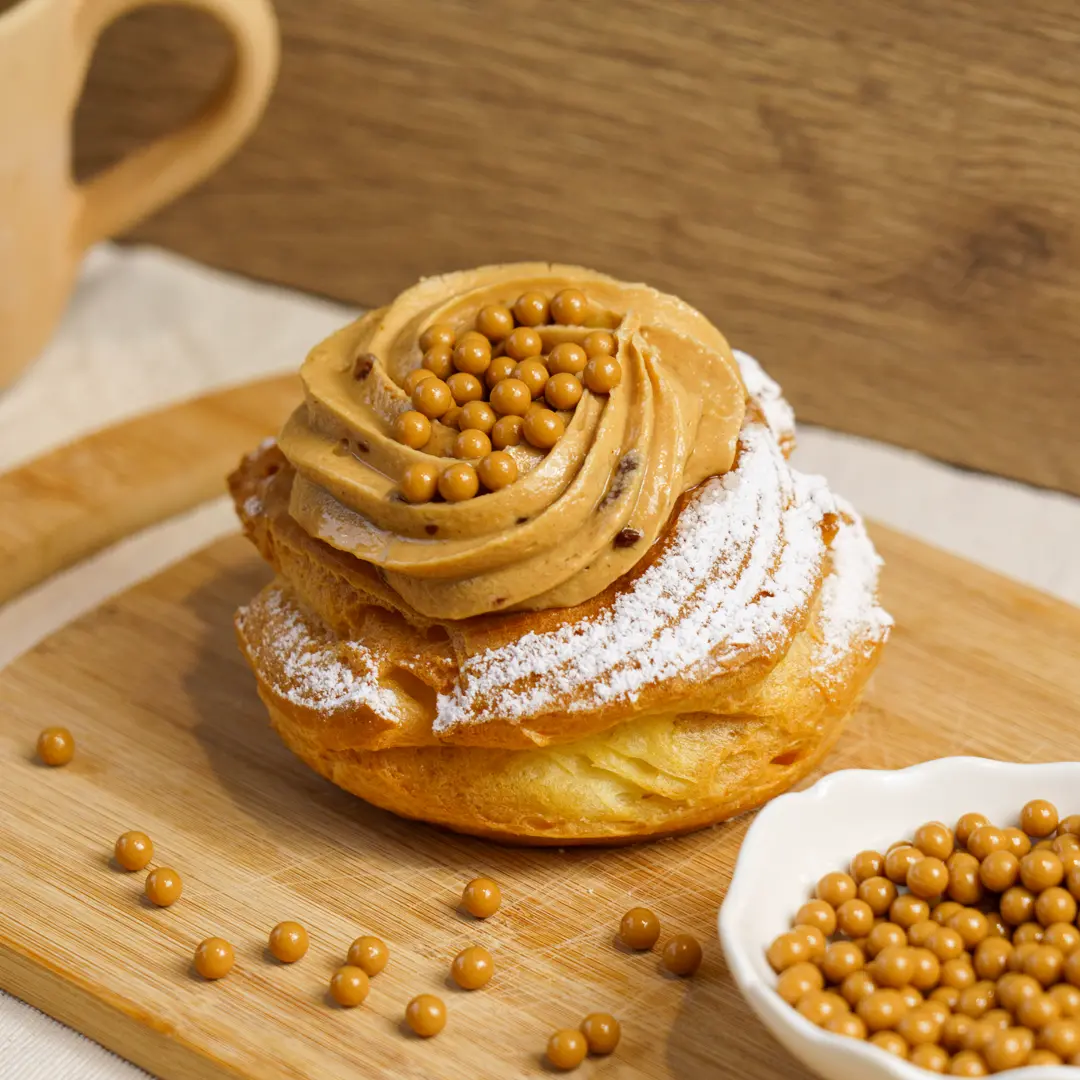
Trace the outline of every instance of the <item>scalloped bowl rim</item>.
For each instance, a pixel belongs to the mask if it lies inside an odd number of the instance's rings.
[[[731,882],[718,916],[719,934],[732,978],[756,1015],[791,1054],[824,1077],[858,1077],[862,1080],[925,1080],[934,1074],[861,1041],[834,1035],[810,1023],[775,994],[774,977],[764,956],[768,941],[789,927],[792,915],[809,896],[809,886],[828,870],[846,868],[846,860],[863,848],[874,847],[898,839],[897,827],[910,833],[925,820],[954,820],[969,809],[998,816],[1017,813],[1024,802],[1037,797],[1057,799],[1064,814],[1080,812],[1080,762],[1024,764],[974,757],[947,757],[896,770],[846,769],[828,775],[806,790],[784,794],[766,805],[753,821],[741,846]],[[880,814],[868,812],[852,828],[866,839],[853,846],[845,839],[843,852],[821,855],[822,863],[813,874],[792,875],[776,890],[769,886],[772,852],[795,837],[804,837],[857,801],[862,809],[871,794]],[[1022,1068],[1002,1075],[1033,1080],[1075,1080],[1080,1071],[1072,1066]],[[881,815],[886,810],[910,815],[906,826],[886,825]],[[1075,792],[1076,806],[1061,805],[1067,791]],[[970,795],[973,787],[986,794]],[[907,797],[919,793],[918,803]],[[973,798],[989,805],[975,805]]]

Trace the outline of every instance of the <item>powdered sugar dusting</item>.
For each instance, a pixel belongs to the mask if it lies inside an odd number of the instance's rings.
[[[796,436],[794,411],[783,396],[780,385],[767,374],[755,358],[737,349],[732,352],[739,365],[741,374],[749,395],[756,400],[763,412],[769,428],[783,447],[793,446]]]

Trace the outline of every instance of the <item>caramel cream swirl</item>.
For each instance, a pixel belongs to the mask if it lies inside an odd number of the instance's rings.
[[[595,596],[633,567],[661,532],[680,494],[703,480],[731,469],[747,396],[727,341],[705,317],[678,298],[578,267],[541,263],[494,266],[426,279],[312,349],[301,370],[306,399],[285,425],[279,444],[296,471],[289,511],[307,533],[380,569],[388,583],[420,613],[437,619],[464,618],[490,612],[569,607]],[[510,450],[520,469],[519,479],[503,489],[462,502],[409,504],[398,495],[398,481],[407,465],[425,459],[441,469],[455,463],[449,449],[456,431],[434,421],[431,441],[420,451],[404,446],[393,438],[393,419],[412,406],[400,383],[422,361],[418,337],[431,323],[449,323],[459,335],[472,327],[481,305],[512,304],[521,293],[535,289],[549,297],[568,286],[581,290],[590,302],[583,326],[539,326],[545,352],[562,341],[580,342],[592,328],[612,330],[624,376],[609,396],[584,393],[574,412],[563,413],[567,432],[546,454],[522,443]]]

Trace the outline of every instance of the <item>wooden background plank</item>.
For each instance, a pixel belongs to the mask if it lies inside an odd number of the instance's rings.
[[[802,419],[898,443],[968,466],[1080,493],[1075,421],[1080,392],[1080,9],[1070,0],[881,4],[860,0],[736,0],[722,5],[641,0],[475,4],[462,0],[277,0],[285,39],[281,84],[257,136],[218,176],[132,234],[224,267],[368,305],[382,302],[422,274],[483,262],[540,257],[577,261],[676,291],[709,313],[735,343],[757,354],[783,383]],[[185,12],[157,10],[137,14],[105,35],[78,123],[80,168],[91,171],[185,112],[226,60],[224,41],[211,25]]]

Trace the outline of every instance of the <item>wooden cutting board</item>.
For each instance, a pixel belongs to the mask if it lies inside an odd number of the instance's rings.
[[[235,536],[200,552],[63,629],[0,674],[0,986],[169,1080],[297,1080],[378,1075],[444,1079],[546,1075],[542,1054],[549,1033],[600,1009],[622,1020],[624,1039],[612,1059],[590,1059],[578,1074],[625,1078],[803,1078],[810,1075],[773,1042],[739,998],[721,956],[714,923],[748,821],[744,819],[678,840],[618,850],[515,850],[455,836],[384,814],[330,786],[291,757],[274,736],[233,640],[231,616],[269,574],[242,538]],[[885,529],[874,535],[888,562],[884,593],[898,625],[875,681],[826,768],[899,766],[959,752],[1033,761],[1080,757],[1080,611]],[[201,434],[182,456],[153,458],[154,482],[137,474],[133,433],[184,428],[173,411],[105,433],[67,457],[64,483],[77,529],[80,499],[113,483],[109,515],[144,521],[152,514],[135,506],[153,488],[159,514],[187,504],[201,485],[173,483],[179,473],[209,477],[206,462],[276,426],[285,405],[279,390],[232,391],[249,409],[199,410]],[[705,961],[696,978],[682,981],[661,973],[657,953],[628,955],[612,941],[622,911],[641,902],[657,910],[667,933],[689,931],[705,942]],[[141,897],[143,874],[123,874],[108,859],[117,834],[131,827],[146,830],[156,842],[155,865],[173,865],[186,881],[183,898],[171,909],[152,909]],[[390,944],[391,962],[360,1009],[345,1011],[327,1003],[326,983],[354,936],[377,933]],[[9,560],[32,544],[36,520],[63,540],[48,570],[81,553],[88,545],[63,533],[25,476],[0,482],[0,530],[18,516],[23,541],[4,540]],[[498,970],[490,986],[469,995],[447,983],[450,959],[471,942],[490,947]],[[403,1005],[421,991],[442,995],[450,1016],[444,1034],[425,1043],[402,1030]],[[238,959],[235,973],[217,984],[203,983],[190,969],[196,942],[215,933],[234,942]],[[478,923],[456,910],[462,884],[477,873],[493,874],[503,885],[504,907],[493,919]],[[311,952],[292,968],[279,965],[265,953],[267,931],[285,917],[302,921],[312,934]],[[35,735],[47,723],[70,726],[80,750],[68,768],[46,769],[33,759]],[[127,476],[101,475],[119,461]]]

